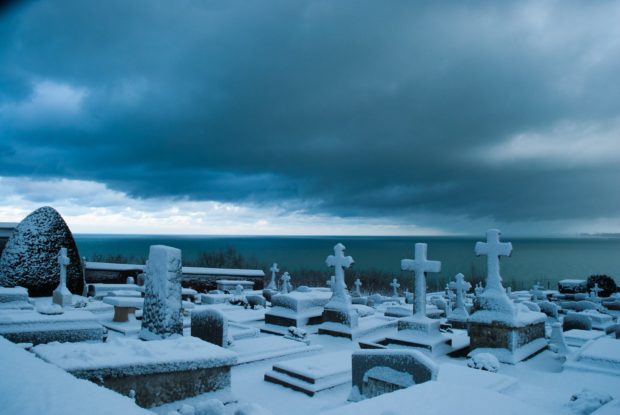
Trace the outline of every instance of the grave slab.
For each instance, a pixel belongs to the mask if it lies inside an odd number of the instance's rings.
[[[579,347],[583,346],[586,343],[591,340],[595,340],[604,336],[604,332],[591,330],[572,329],[564,332],[564,337],[565,341],[568,346]]]
[[[270,371],[266,373],[264,377],[265,381],[272,382],[305,393],[310,396],[314,396],[318,392],[349,382],[351,378],[351,351],[340,351],[295,359],[276,363]]]
[[[103,327],[92,313],[85,311],[67,311],[62,314],[50,315],[41,314],[35,311],[27,310],[0,310],[0,335],[15,343],[31,343],[35,345],[45,343],[57,341],[61,342],[102,341],[104,334]]]
[[[360,338],[385,329],[395,328],[398,324],[398,320],[380,315],[378,316],[371,316],[359,319],[357,327],[352,328],[347,325],[333,322],[324,322],[318,326],[318,334],[322,334],[347,338],[352,340]]]
[[[607,337],[601,337],[587,344],[573,356],[570,356],[568,360],[564,363],[564,368],[580,371],[584,371],[597,372],[616,376],[620,376],[620,340]]]
[[[317,345],[307,345],[301,342],[284,338],[279,336],[274,336],[270,335],[243,339],[235,342],[228,348],[238,354],[238,364],[243,364],[248,363],[291,355],[315,352],[322,350],[324,347]]]
[[[237,357],[236,353],[192,337],[180,337],[146,342],[134,339],[117,338],[107,343],[73,343],[40,345],[33,348],[34,353],[42,359],[63,369],[80,379],[86,379],[127,396],[133,389],[136,394],[136,402],[143,407],[150,407],[198,395],[207,392],[230,388],[230,367],[236,363]]]
[[[492,372],[470,368],[465,366],[461,366],[450,363],[444,363],[439,367],[438,382],[449,384],[456,386],[463,385],[492,390],[500,393],[504,393],[518,385],[518,379],[514,377]]]

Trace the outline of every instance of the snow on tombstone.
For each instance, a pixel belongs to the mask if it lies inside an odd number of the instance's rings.
[[[220,311],[211,309],[206,309],[191,312],[191,336],[199,338],[203,340],[221,347],[226,347],[228,340],[228,323],[227,319]]]
[[[146,268],[145,295],[142,323],[140,338],[147,340],[161,339],[176,334],[182,335],[183,325],[181,311],[181,281],[182,273],[181,250],[161,245],[154,245],[150,247],[149,257]]]
[[[82,294],[84,287],[84,279],[79,254],[72,233],[59,213],[51,207],[41,207],[30,214],[15,228],[7,243],[0,259],[0,286],[11,287],[20,286],[28,289],[30,296],[52,296],[53,291],[60,283],[60,268],[58,264],[58,253],[62,247],[66,247],[69,263],[66,268],[67,278],[67,287],[72,293]]]
[[[70,264],[69,259],[67,256],[67,249],[62,247],[58,255],[58,263],[60,267],[60,282],[57,288],[53,292],[53,303],[65,307],[72,305],[72,294],[68,289],[66,285],[66,267]]]

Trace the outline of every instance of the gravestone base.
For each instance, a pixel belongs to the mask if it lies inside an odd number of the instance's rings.
[[[542,321],[538,321],[527,324],[519,325],[511,324],[504,321],[496,321],[486,322],[470,321],[468,324],[468,333],[470,337],[471,356],[481,352],[489,352],[493,354],[503,363],[515,364],[531,356],[546,347],[544,317]]]
[[[358,315],[356,310],[352,308],[342,309],[337,309],[325,308],[322,315],[323,322],[330,322],[342,324],[349,327],[354,328],[358,327]]]
[[[72,306],[72,294],[65,288],[66,289],[56,290],[53,291],[53,295],[52,302],[63,307],[68,307]]]
[[[468,327],[468,317],[456,316],[452,316],[452,315],[447,319],[447,323],[451,325],[453,328],[460,329],[467,329]]]
[[[414,317],[402,319],[398,321],[398,330],[411,330],[427,335],[431,335],[439,333],[440,321],[438,320],[431,319],[427,317],[422,317],[414,316]]]

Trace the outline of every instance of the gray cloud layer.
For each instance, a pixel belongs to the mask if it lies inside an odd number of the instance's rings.
[[[304,1],[180,1],[127,1],[41,1],[28,3],[0,15],[0,175],[93,179],[138,197],[175,196],[193,199],[270,203],[344,216],[383,216],[437,215],[491,218],[501,222],[618,217],[620,196],[614,189],[620,178],[620,52],[620,2],[516,2]]]

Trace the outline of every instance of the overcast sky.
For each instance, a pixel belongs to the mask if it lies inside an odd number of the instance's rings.
[[[151,0],[87,1],[43,0],[18,3],[0,10],[0,221],[18,221],[39,205],[55,206],[76,232],[262,234],[481,234],[492,225],[512,234],[569,234],[583,232],[620,232],[620,1],[466,1],[450,2],[294,0],[236,1]]]

